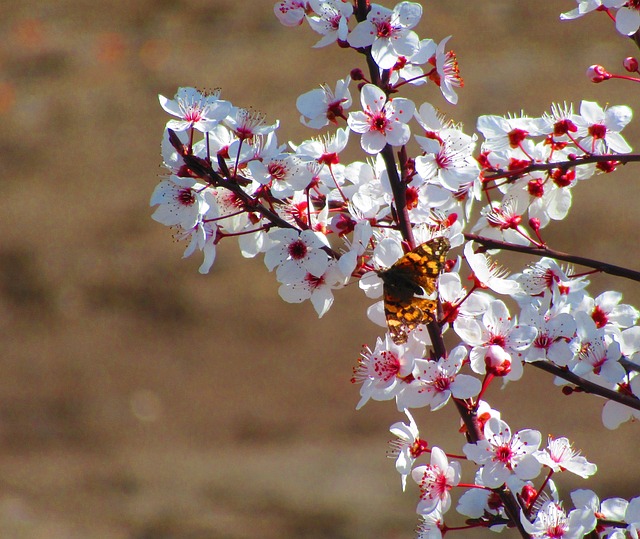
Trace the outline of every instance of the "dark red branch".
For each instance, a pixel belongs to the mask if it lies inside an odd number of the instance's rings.
[[[564,368],[559,367],[546,361],[536,361],[529,364],[535,367],[555,375],[571,383],[580,388],[584,392],[600,396],[606,399],[614,401],[636,410],[640,410],[640,399],[604,387],[578,376]]]
[[[565,169],[593,163],[598,163],[615,161],[621,164],[625,164],[629,162],[640,162],[640,154],[608,154],[606,155],[592,155],[584,157],[578,157],[572,160],[544,163],[535,163],[518,169],[502,170],[492,174],[488,174],[483,177],[485,181],[495,180],[505,178],[516,178],[524,174],[536,171],[548,171],[556,169]]]
[[[416,247],[407,207],[406,202],[406,186],[402,181],[398,173],[392,147],[387,144],[383,149],[381,153],[387,171],[395,205],[396,218],[402,236],[412,249]]]
[[[469,241],[474,241],[480,244],[487,249],[498,249],[528,254],[541,257],[548,257],[567,262],[592,268],[607,274],[623,277],[640,282],[640,272],[600,261],[554,250],[547,247],[537,247],[518,245],[477,235],[475,234],[467,233],[463,235]]]

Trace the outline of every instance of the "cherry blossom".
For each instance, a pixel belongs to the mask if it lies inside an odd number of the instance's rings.
[[[560,505],[554,501],[550,500],[543,504],[536,514],[535,519],[532,523],[522,513],[521,518],[521,522],[525,530],[530,534],[533,539],[579,539],[585,536],[595,528],[596,524],[596,518],[586,509],[575,509],[567,515]]]
[[[240,140],[251,139],[258,135],[267,135],[277,129],[279,122],[272,124],[266,124],[264,115],[256,111],[238,107],[232,107],[231,111],[224,121],[224,122],[235,134]]]
[[[521,480],[533,479],[539,474],[541,466],[532,453],[538,449],[542,438],[538,431],[527,429],[520,431],[512,436],[511,430],[505,422],[496,418],[492,418],[485,424],[484,431],[485,439],[474,443],[467,443],[463,448],[465,455],[471,460],[483,466],[481,472],[482,484],[490,488],[497,488],[504,484],[513,473]]]
[[[190,230],[195,227],[200,220],[216,203],[212,189],[206,189],[203,185],[192,179],[173,175],[157,185],[151,197],[150,206],[159,206],[152,215],[153,219],[167,226],[179,225],[183,230]]]
[[[190,242],[183,254],[183,258],[189,257],[197,250],[203,251],[204,259],[198,270],[200,274],[207,274],[211,268],[216,258],[216,244],[218,227],[211,221],[198,222],[189,232],[182,233],[183,240],[190,236]],[[210,211],[205,215],[208,217],[214,213]]]
[[[410,129],[407,123],[412,117],[415,109],[414,105],[410,100],[403,98],[387,99],[383,91],[379,88],[371,84],[366,84],[361,91],[361,103],[364,111],[350,112],[347,122],[351,130],[361,135],[361,146],[367,153],[374,154],[379,153],[385,145],[400,146],[408,142],[410,135]]]
[[[520,319],[522,323],[536,328],[537,334],[530,347],[525,351],[524,358],[525,362],[548,360],[559,366],[567,367],[577,353],[573,342],[577,327],[574,317],[568,313],[560,312],[541,312],[532,305],[526,305],[523,309]]]
[[[499,202],[495,202],[484,207],[481,211],[481,217],[472,229],[473,232],[488,238],[504,241],[518,245],[528,245],[531,241],[522,224],[523,218],[523,214],[527,204],[523,197],[510,196]]]
[[[625,512],[625,516],[624,521],[628,524],[627,528],[626,528],[629,534],[633,539],[637,539],[640,535],[640,497],[635,497],[629,501],[629,503]]]
[[[362,219],[382,220],[390,211],[388,193],[383,187],[381,178],[387,175],[382,159],[378,153],[374,163],[356,161],[346,166],[344,172],[345,178],[354,186],[347,190],[350,194],[349,207],[353,209],[351,213]]]
[[[444,522],[441,508],[436,507],[433,511],[426,515],[420,515],[420,520],[416,530],[416,539],[443,539]]]
[[[582,100],[577,114],[572,103],[556,103],[538,116],[514,114],[480,116],[475,125],[483,140],[445,117],[428,101],[417,108],[402,92],[418,84],[455,105],[462,82],[455,53],[447,48],[450,36],[438,42],[415,33],[423,12],[420,3],[402,1],[391,10],[375,3],[344,0],[278,0],[273,11],[284,26],[302,25],[321,36],[314,46],[348,49],[369,71],[349,65],[350,75],[300,95],[295,103],[303,126],[313,129],[332,128],[324,135],[279,144],[278,121],[268,122],[264,114],[220,100],[220,93],[180,87],[173,100],[159,96],[161,107],[171,116],[164,129],[161,151],[166,172],[152,193],[153,219],[173,229],[173,236],[187,244],[182,257],[203,253],[199,271],[206,274],[222,251],[217,246],[233,236],[245,258],[264,254],[265,268],[275,273],[280,297],[289,304],[310,301],[318,317],[326,315],[342,287],[355,283],[375,303],[366,310],[369,319],[387,331],[372,347],[364,345],[351,381],[359,386],[358,410],[370,401],[391,401],[408,419],[391,424],[390,451],[404,491],[409,474],[420,489],[418,538],[435,539],[463,527],[513,528],[519,505],[521,526],[532,538],[577,538],[593,531],[612,539],[639,538],[640,499],[612,498],[601,503],[592,491],[573,491],[574,510],[564,510],[551,476],[567,470],[586,479],[597,471],[564,437],[549,438],[547,448],[540,449],[541,433],[527,428],[513,434],[501,413],[484,400],[495,394],[496,376],[504,385],[522,378],[525,366],[552,371],[563,393],[594,393],[609,397],[602,409],[602,423],[611,430],[640,416],[633,406],[640,394],[640,331],[638,310],[622,302],[622,294],[608,290],[592,298],[588,291],[592,263],[575,271],[546,256],[511,275],[493,260],[497,255],[485,238],[499,240],[505,248],[553,254],[554,242],[542,233],[546,225],[564,220],[572,209],[574,191],[597,173],[606,174],[634,159],[622,132],[633,116],[627,105],[605,106]],[[475,482],[461,484],[462,466],[420,437],[419,418],[408,411],[414,408],[442,409],[452,399],[461,419],[453,421]],[[593,11],[606,14],[624,35],[634,35],[640,26],[639,2],[622,0],[577,0],[576,8],[560,16],[571,20]],[[388,329],[395,315],[409,326],[425,306],[416,299],[422,288],[429,289],[433,321],[410,332],[404,344],[394,344]],[[453,486],[465,488],[456,510],[470,519],[462,526],[444,521]],[[444,261],[418,244],[446,235],[451,247]],[[597,81],[635,78],[636,58],[626,59],[627,77],[596,67]],[[356,133],[365,156],[349,163],[349,131]],[[361,111],[352,111],[351,79],[360,90]],[[379,274],[396,263],[395,283],[383,282]],[[470,268],[469,285],[463,288],[462,277]],[[428,466],[417,460],[432,452]],[[547,476],[537,480],[544,465]]]
[[[616,401],[609,400],[604,405],[602,411],[602,421],[604,426],[611,430],[616,429],[623,423],[633,419],[640,420],[640,410],[636,410]],[[614,386],[614,388],[625,395],[631,395],[640,398],[640,373],[634,371],[628,375],[628,380]]]
[[[459,513],[474,519],[478,519],[492,515],[502,519],[506,517],[504,506],[497,493],[488,489],[476,488],[471,488],[462,494],[458,501],[456,509]],[[493,531],[500,531],[503,526],[495,525],[490,528]],[[481,477],[476,477],[476,484],[481,484]]]
[[[620,134],[621,130],[629,123],[632,117],[632,110],[626,106],[614,106],[604,109],[594,102],[582,101],[580,108],[580,116],[577,121],[578,131],[577,135],[583,137],[579,143],[588,151],[597,154],[603,154],[608,152],[629,153],[631,148]]]
[[[544,112],[540,119],[540,126],[543,134],[549,134],[553,136],[554,141],[559,141],[570,142],[573,135],[578,131],[577,122],[579,122],[580,116],[574,113],[573,104],[564,102],[563,104],[557,103],[552,104],[549,112]]]
[[[434,81],[440,88],[443,95],[448,102],[455,105],[458,101],[458,97],[455,88],[462,87],[463,83],[459,73],[458,65],[456,57],[454,53],[445,51],[445,47],[451,35],[441,41],[437,46],[436,50],[435,59],[436,73],[430,76],[430,79]]]
[[[314,159],[322,166],[334,168],[339,164],[339,154],[344,150],[347,145],[349,137],[349,130],[340,128],[335,131],[335,133],[318,137],[305,141],[295,148],[296,154],[302,158],[310,158]],[[334,179],[333,188],[337,185]]]
[[[597,327],[606,327],[623,329],[628,328],[634,325],[640,315],[637,309],[628,304],[620,304],[622,297],[621,292],[611,291],[606,291],[595,298],[585,295],[583,302],[575,309],[589,313]]]
[[[481,315],[485,312],[489,304],[493,298],[490,295],[483,292],[475,291],[470,295],[466,289],[462,287],[461,279],[459,273],[446,273],[441,275],[439,279],[438,288],[443,314],[443,320],[447,323],[452,323],[455,325],[458,317],[469,318],[474,318]]]
[[[623,6],[616,12],[616,28],[621,34],[630,36],[637,32],[640,27],[640,6],[633,2],[624,2],[624,0],[612,0],[615,2],[615,6]]]
[[[410,57],[399,56],[398,60],[394,66],[393,65],[390,83],[396,85],[401,78],[408,83],[416,86],[424,84],[429,80],[420,66],[425,64],[435,57],[437,44],[431,39],[422,39],[416,51]]]
[[[578,7],[568,12],[560,14],[560,18],[564,20],[569,20],[577,18],[582,16],[599,8],[603,4],[603,0],[576,0]]]
[[[327,253],[322,249],[325,245],[318,234],[308,230],[298,232],[292,229],[278,229],[269,233],[270,239],[276,243],[266,252],[264,260],[269,272],[277,267],[277,279],[283,283],[300,281],[309,273],[316,277],[322,277],[329,265],[329,261]]]
[[[400,345],[394,343],[388,334],[384,340],[377,338],[375,350],[371,351],[368,347],[364,349],[357,367],[354,370],[354,376],[351,382],[363,384],[360,390],[361,398],[355,409],[360,409],[370,399],[379,400],[388,400],[396,398],[399,393],[412,378],[415,358],[420,357],[423,344],[417,340],[410,338],[408,342]]]
[[[300,25],[303,21],[310,3],[306,0],[281,0],[274,5],[274,13],[282,25],[291,27]]]
[[[161,150],[163,165],[172,174],[179,176],[190,176],[188,169],[185,164],[182,153],[176,150],[169,140],[170,129],[165,128],[161,145]],[[181,143],[183,148],[188,148],[190,141],[190,135],[189,131],[178,131],[173,133]],[[191,147],[194,154],[200,154],[203,144],[197,143]]]
[[[431,451],[431,459],[429,465],[416,466],[411,473],[412,477],[420,489],[420,500],[416,510],[419,515],[427,515],[439,508],[442,513],[446,512],[450,507],[451,503],[450,490],[460,482],[461,470],[460,465],[457,461],[450,462],[444,452],[439,447],[433,447]]]
[[[295,192],[303,189],[308,186],[312,179],[310,171],[298,156],[286,154],[280,154],[270,157],[266,157],[261,160],[253,160],[247,164],[252,176],[257,182],[268,187],[271,194],[275,197],[281,199],[293,196]]]
[[[350,33],[348,39],[350,45],[355,48],[372,47],[372,56],[378,66],[382,69],[390,69],[395,65],[400,56],[409,57],[419,48],[419,39],[416,33],[411,30],[418,24],[422,14],[422,7],[419,3],[405,1],[398,4],[391,10],[380,5],[372,3],[366,20],[358,24]]]
[[[208,93],[204,93],[192,88],[180,88],[173,101],[159,95],[160,104],[165,111],[179,118],[179,120],[168,120],[166,127],[175,131],[182,131],[192,128],[204,133],[211,130],[231,112],[231,103],[219,99],[220,95],[219,90]]]
[[[547,448],[533,452],[533,455],[541,464],[550,468],[555,472],[569,471],[581,477],[586,478],[594,474],[597,470],[596,465],[588,462],[585,457],[581,456],[579,451],[574,450],[569,440],[566,437],[554,438],[549,437]]]
[[[420,438],[418,428],[414,419],[409,410],[404,409],[404,412],[409,420],[409,424],[398,422],[393,424],[390,428],[391,433],[397,438],[389,442],[391,449],[388,455],[391,458],[396,458],[396,470],[400,473],[403,491],[406,490],[406,482],[407,478],[411,472],[413,465],[416,459],[429,449],[426,441]]]
[[[611,334],[606,334],[603,328],[598,328],[591,317],[583,312],[577,312],[575,316],[577,327],[577,333],[581,342],[580,350],[569,366],[572,372],[595,383],[602,383],[602,378],[612,385],[620,382],[626,377],[626,371],[619,361],[621,357],[621,345]]]
[[[465,346],[458,346],[451,351],[448,357],[435,361],[416,359],[413,374],[414,380],[406,386],[398,397],[398,405],[408,408],[430,405],[431,410],[437,410],[443,407],[449,400],[451,396],[458,399],[466,399],[477,395],[481,388],[481,382],[475,377],[459,373],[467,354]]]
[[[595,492],[587,489],[579,489],[571,492],[571,499],[576,509],[588,509],[596,518],[601,519],[597,526],[600,537],[605,537],[619,539],[623,539],[624,535],[618,527],[605,524],[606,521],[613,522],[625,522],[625,514],[629,505],[627,500],[620,498],[612,498],[606,499],[601,502]]]
[[[520,289],[520,285],[516,280],[508,278],[506,271],[501,268],[486,255],[483,253],[473,253],[473,242],[468,242],[464,248],[464,257],[473,272],[474,279],[484,288],[488,288],[499,294],[512,295],[516,294]]]
[[[470,354],[470,364],[473,371],[483,375],[489,366],[489,372],[503,376],[508,380],[518,380],[522,375],[522,364],[521,353],[529,347],[537,335],[537,331],[535,327],[527,325],[518,325],[510,315],[506,306],[501,300],[494,300],[483,315],[481,320],[469,319],[460,319],[459,323],[455,325],[456,332],[465,343],[472,347]]]
[[[568,276],[570,269],[563,269],[554,259],[544,257],[524,269],[522,273],[513,276],[520,284],[522,293],[516,294],[516,299],[522,303],[528,303],[541,297],[545,297],[557,305],[562,304],[567,305],[578,304],[582,301],[583,291],[589,283],[585,276],[572,278]]]
[[[320,319],[327,312],[334,302],[333,290],[341,288],[346,284],[347,277],[342,274],[336,262],[332,260],[323,275],[316,276],[309,272],[299,281],[287,281],[282,284],[279,289],[279,294],[283,300],[289,303],[300,303],[308,299],[310,300]]]
[[[327,85],[322,85],[321,88],[312,90],[299,96],[296,102],[296,106],[301,115],[300,120],[302,124],[315,129],[319,129],[331,123],[337,124],[338,118],[346,118],[346,111],[352,106],[352,99],[349,87],[351,80],[350,76],[345,77],[347,78],[337,81],[335,86],[335,90],[331,90]]]
[[[441,129],[437,134],[431,134],[430,138],[419,136],[414,137],[426,154],[415,159],[416,170],[424,180],[435,178],[444,187],[454,192],[458,191],[462,185],[473,181],[479,174],[477,162],[473,155],[476,139],[465,134],[461,130],[453,128]]]
[[[348,33],[348,20],[353,12],[353,4],[339,0],[309,0],[309,4],[315,15],[306,17],[311,29],[324,36],[313,46],[317,48],[326,46],[339,41],[346,42]]]
[[[247,231],[237,237],[241,255],[246,258],[252,258],[261,253],[264,253],[277,244],[276,241],[271,240],[267,232],[259,228],[253,232]]]
[[[496,151],[514,149],[522,145],[527,138],[542,134],[542,128],[541,121],[537,119],[524,116],[508,118],[494,115],[483,115],[478,118],[477,124],[477,128],[485,138],[483,145],[483,149]]]

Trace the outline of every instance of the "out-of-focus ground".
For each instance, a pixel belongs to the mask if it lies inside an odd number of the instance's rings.
[[[150,219],[149,197],[160,176],[159,146],[166,117],[157,102],[157,93],[172,96],[178,86],[223,87],[223,97],[240,106],[252,106],[282,121],[279,140],[300,140],[311,135],[298,123],[294,105],[297,95],[363,66],[357,54],[336,48],[312,50],[317,37],[306,28],[285,29],[274,19],[271,0],[26,1],[5,0],[0,25],[0,456],[0,537],[10,539],[401,538],[413,537],[415,488],[403,495],[392,461],[385,458],[389,424],[403,419],[391,403],[371,403],[357,413],[358,388],[348,382],[362,343],[373,344],[380,330],[366,320],[367,301],[355,285],[339,293],[334,308],[319,322],[310,305],[287,305],[279,299],[274,276],[267,273],[261,260],[242,260],[233,241],[223,242],[211,275],[198,275],[199,259],[180,260],[184,246],[173,242],[169,231]],[[575,6],[573,1],[534,2],[429,0],[419,34],[439,40],[453,33],[449,46],[457,51],[465,84],[457,108],[447,105],[432,85],[410,95],[418,102],[430,101],[471,130],[478,114],[516,112],[523,106],[530,115],[540,115],[554,101],[589,99],[638,107],[636,87],[623,81],[592,86],[583,75],[587,65],[598,62],[616,71],[622,58],[636,52],[601,13],[562,24],[557,15]],[[602,496],[639,494],[637,424],[610,433],[601,427],[599,401],[580,394],[564,398],[547,377],[527,370],[524,381],[487,395],[514,429],[533,427],[546,434],[570,436],[602,470],[594,481],[559,477],[560,489],[596,487]],[[575,189],[571,218],[547,230],[552,247],[638,269],[637,167],[630,165],[614,175],[597,177]],[[459,440],[452,431],[453,410],[416,414],[429,442],[459,453]],[[637,284],[593,275],[593,295],[613,286],[632,304],[640,299]],[[637,148],[640,131],[633,125],[624,134]],[[515,269],[525,260],[514,256]]]

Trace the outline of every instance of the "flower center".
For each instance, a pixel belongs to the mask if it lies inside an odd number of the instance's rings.
[[[607,130],[606,126],[601,124],[594,124],[589,127],[588,131],[591,136],[595,139],[601,139],[605,138],[605,137]]]
[[[602,309],[600,306],[595,306],[591,316],[595,323],[597,328],[601,328],[605,326],[608,321],[608,317],[606,313]]]
[[[284,180],[286,176],[286,169],[281,162],[271,162],[268,167],[269,173],[273,180],[280,181]]]
[[[177,201],[181,204],[185,206],[192,206],[195,202],[195,197],[194,193],[192,189],[181,189],[178,193],[176,197]]]
[[[303,259],[307,254],[308,249],[305,243],[301,240],[296,240],[289,245],[288,252],[292,259],[296,260]]]
[[[372,115],[370,122],[371,130],[378,131],[384,133],[389,123],[387,117],[382,113],[380,114]]]
[[[495,454],[496,459],[509,467],[509,465],[512,455],[511,449],[507,444],[496,449]]]
[[[520,144],[527,137],[529,133],[524,130],[515,128],[510,133],[509,131],[508,135],[510,146],[513,148],[517,148]]]
[[[443,376],[441,375],[434,381],[433,386],[437,391],[442,392],[449,390],[450,386],[453,381],[451,377],[447,376]]]
[[[534,342],[534,346],[541,349],[548,350],[552,344],[553,342],[549,335],[540,333]]]
[[[532,196],[536,198],[541,198],[544,194],[544,183],[542,179],[538,178],[539,179],[529,180],[527,187],[528,193]]]
[[[313,290],[323,285],[325,281],[323,276],[317,277],[309,273],[306,274],[305,280],[308,284],[310,289]]]
[[[393,32],[393,27],[389,21],[380,21],[377,25],[377,36],[380,38],[387,38],[391,36]]]

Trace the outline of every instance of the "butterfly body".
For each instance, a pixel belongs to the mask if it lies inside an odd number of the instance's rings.
[[[389,268],[378,272],[379,277],[383,280],[384,306],[387,325],[393,341],[398,345],[407,342],[409,332],[415,329],[418,325],[430,323],[436,317],[437,303],[437,297],[433,297],[437,287],[437,280],[446,260],[446,255],[450,247],[449,240],[443,237],[438,237],[424,243],[404,255]]]

